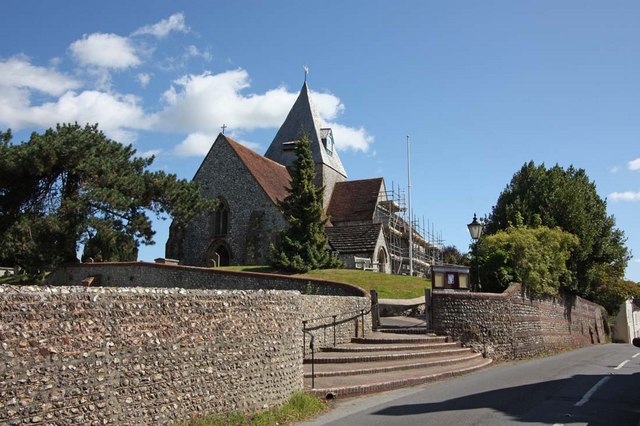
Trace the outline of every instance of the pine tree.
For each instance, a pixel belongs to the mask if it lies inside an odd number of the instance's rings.
[[[296,272],[306,272],[313,269],[322,269],[333,268],[343,266],[341,262],[327,250],[327,238],[324,230],[327,219],[323,217],[323,188],[316,188],[313,182],[315,171],[312,155],[310,138],[303,132],[296,145],[296,152],[297,158],[294,162],[291,172],[292,177],[288,196],[280,202],[279,206],[285,218],[289,225],[287,229],[281,232],[277,245],[272,246],[272,265],[278,269]]]
[[[94,125],[63,124],[39,134],[34,132],[26,143],[10,144],[11,132],[0,132],[0,264],[20,265],[29,274],[39,276],[65,262],[76,262],[78,246],[86,244],[86,256],[108,260],[135,260],[138,244],[153,244],[154,231],[150,214],[162,219],[168,215],[180,223],[186,223],[197,214],[215,208],[215,202],[204,199],[200,194],[198,185],[159,171],[148,171],[153,159],[137,157],[134,149],[109,139]]]

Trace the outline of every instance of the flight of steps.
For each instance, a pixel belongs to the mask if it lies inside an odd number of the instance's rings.
[[[311,356],[308,352],[304,362],[304,375],[305,389],[322,398],[330,398],[377,392],[425,383],[472,372],[489,365],[493,360],[487,359],[445,336],[427,335],[425,330],[413,329],[390,329],[370,333],[365,337],[352,339],[351,343],[321,349],[315,353],[314,374],[314,384],[312,388],[312,377]]]

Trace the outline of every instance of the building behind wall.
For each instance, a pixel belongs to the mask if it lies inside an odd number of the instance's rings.
[[[627,299],[621,306],[614,325],[612,328],[612,338],[613,342],[624,343],[631,343],[633,339],[640,336],[640,301],[635,301],[632,299]]]
[[[289,169],[295,160],[295,146],[303,131],[309,136],[315,168],[315,185],[323,190],[323,206],[329,220],[326,228],[330,249],[336,252],[348,267],[391,273],[409,273],[409,233],[413,232],[414,271],[418,275],[425,275],[430,263],[437,261],[438,244],[407,215],[403,200],[394,189],[388,192],[383,177],[349,181],[335,145],[332,129],[322,126],[305,82],[293,106],[264,155],[260,155],[220,133],[192,180],[200,183],[202,194],[207,198],[220,200],[217,212],[200,216],[183,228],[172,224],[166,248],[166,257],[177,259],[183,264],[200,266],[263,265],[270,261],[270,247],[276,240],[280,231],[287,226],[278,205],[288,194],[290,180]]]

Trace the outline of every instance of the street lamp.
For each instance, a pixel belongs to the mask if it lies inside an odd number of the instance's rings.
[[[478,240],[482,234],[483,228],[483,224],[477,220],[475,212],[474,214],[472,222],[467,225],[468,229],[470,233],[471,237],[475,244],[475,251],[476,273],[476,291],[481,291],[481,287],[479,273],[478,250]]]

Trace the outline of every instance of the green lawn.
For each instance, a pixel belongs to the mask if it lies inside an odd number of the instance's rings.
[[[380,298],[408,299],[423,296],[425,288],[431,288],[431,281],[424,278],[385,274],[381,273],[348,269],[330,269],[326,270],[314,270],[304,274],[294,274],[291,276],[301,277],[305,277],[335,281],[356,285],[368,291],[371,289],[376,289]],[[219,268],[228,270],[271,273],[276,271],[268,267],[261,266],[234,266]]]

